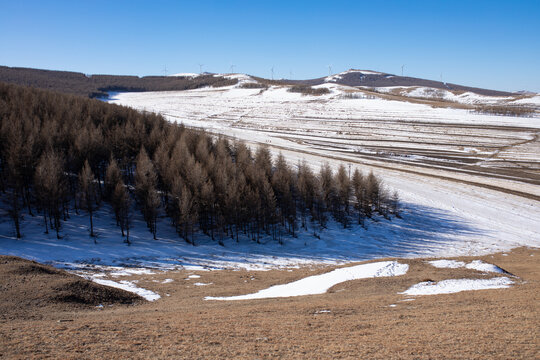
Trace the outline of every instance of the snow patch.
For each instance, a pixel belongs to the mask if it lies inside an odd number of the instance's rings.
[[[467,267],[465,268],[472,269],[483,272],[506,273],[506,271],[495,265],[483,262],[479,260],[475,260],[465,266]]]
[[[510,279],[506,277],[496,277],[498,278],[486,279],[453,279],[436,282],[430,282],[432,281],[418,283],[412,286],[401,294],[413,296],[420,295],[431,295],[457,293],[464,291],[494,289],[509,288],[514,282]]]
[[[451,260],[436,260],[434,261],[429,261],[428,263],[433,266],[437,268],[458,268],[463,267],[467,264],[461,261]]]
[[[471,269],[483,272],[505,273],[507,272],[497,266],[492,264],[486,263],[480,260],[475,260],[467,264],[465,262],[453,260],[437,260],[433,261],[429,261],[428,263],[433,266],[437,268],[463,268]]]
[[[228,79],[236,79],[240,81],[253,81],[253,78],[248,75],[243,74],[239,73],[233,73],[229,74],[219,74],[214,76],[221,76]]]
[[[152,270],[144,268],[122,268],[118,267],[117,270],[110,273],[110,276],[116,277],[121,276],[142,275],[147,275],[156,274]]]
[[[138,295],[149,301],[154,301],[160,298],[160,295],[149,290],[135,286],[133,282],[127,281],[123,281],[117,282],[109,280],[91,278],[90,280],[94,282],[99,284],[116,288],[120,289],[137,294]]]
[[[331,310],[318,310],[317,312],[316,310],[314,314],[317,315],[315,314],[320,314],[331,313]]]
[[[179,73],[175,74],[172,74],[167,76],[174,77],[188,77],[192,78],[197,77],[201,74],[193,73]]]
[[[337,269],[324,274],[311,276],[286,284],[280,285],[276,285],[253,294],[225,297],[206,297],[205,300],[244,300],[270,298],[288,297],[308,295],[323,294],[330,288],[335,285],[347,281],[368,278],[405,275],[409,267],[407,264],[401,264],[396,261],[386,261],[384,262],[378,262]]]

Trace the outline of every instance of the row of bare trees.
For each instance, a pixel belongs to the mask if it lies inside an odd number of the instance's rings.
[[[94,237],[94,215],[106,203],[127,243],[134,211],[140,211],[152,236],[157,239],[159,219],[169,218],[180,237],[195,245],[195,233],[201,232],[222,244],[226,236],[239,241],[242,235],[257,242],[267,235],[281,243],[287,234],[295,236],[299,227],[306,229],[310,226],[325,227],[331,216],[346,227],[353,221],[362,224],[375,213],[387,217],[399,214],[397,195],[390,196],[378,177],[371,174],[363,174],[357,169],[351,174],[342,164],[335,173],[327,163],[317,173],[304,162],[292,166],[280,155],[273,159],[267,147],[260,147],[254,152],[240,141],[232,143],[223,138],[214,139],[205,133],[166,122],[162,117],[88,99],[0,83],[0,189],[3,204],[12,220],[17,237],[21,237],[21,213],[43,217],[44,232],[54,231],[61,238],[62,223],[69,220],[72,211],[88,214],[90,236]]]

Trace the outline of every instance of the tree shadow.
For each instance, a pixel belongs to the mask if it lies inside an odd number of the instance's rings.
[[[298,238],[285,237],[282,247],[266,237],[261,243],[256,245],[248,239],[241,239],[240,243],[227,240],[218,258],[222,261],[237,263],[251,262],[256,263],[295,263],[357,261],[388,257],[436,256],[452,253],[466,253],[474,247],[475,238],[488,235],[486,230],[479,229],[465,219],[445,210],[411,203],[402,203],[401,218],[393,217],[389,220],[379,217],[366,221],[367,230],[356,224],[346,229],[331,221],[327,230],[321,230],[319,240],[309,231],[300,232]],[[208,260],[217,260],[207,258],[206,247],[214,243],[200,237],[198,241],[201,251],[199,256],[196,249],[183,259],[185,265],[196,265]]]
[[[284,235],[283,246],[269,236],[263,236],[260,245],[243,234],[238,242],[229,237],[224,239],[224,246],[218,245],[218,237],[215,241],[200,232],[196,238],[196,246],[192,246],[179,237],[169,219],[163,217],[158,223],[158,240],[153,240],[140,214],[133,213],[131,234],[132,246],[126,246],[110,210],[106,205],[96,212],[95,229],[101,235],[97,245],[87,234],[87,218],[83,215],[72,214],[72,219],[65,223],[62,241],[43,233],[39,217],[30,219],[23,230],[26,236],[18,241],[11,236],[2,237],[1,232],[8,234],[7,222],[0,223],[0,236],[3,240],[0,244],[0,253],[33,258],[62,267],[71,264],[92,264],[134,267],[151,267],[169,269],[181,267],[208,268],[237,268],[258,269],[326,263],[330,264],[388,257],[443,256],[450,254],[466,254],[475,249],[489,245],[480,241],[491,234],[476,227],[465,219],[451,212],[427,206],[410,203],[402,203],[402,218],[385,219],[380,216],[366,221],[367,229],[355,224],[346,229],[334,221],[329,221],[327,229],[319,231],[316,224],[310,224],[309,230],[300,230],[296,238]],[[312,235],[315,228],[318,236]]]

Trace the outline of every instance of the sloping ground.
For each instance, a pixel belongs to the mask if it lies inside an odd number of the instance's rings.
[[[457,231],[447,231],[448,236],[455,239],[444,251],[467,248],[462,254],[478,254],[477,250],[486,251],[505,244],[511,247],[523,245],[536,246],[540,245],[539,208],[540,191],[539,124],[538,117],[517,117],[480,114],[462,109],[433,107],[421,104],[367,97],[345,98],[348,90],[339,84],[324,84],[333,91],[329,94],[320,96],[306,96],[288,92],[285,87],[272,86],[265,90],[233,88],[211,89],[177,92],[115,94],[112,102],[142,110],[158,112],[171,121],[182,122],[187,126],[202,128],[211,133],[244,140],[250,145],[267,145],[274,155],[281,151],[292,165],[304,160],[318,172],[321,163],[327,161],[336,168],[340,163],[358,168],[366,173],[372,170],[381,177],[388,186],[398,191],[402,201],[450,215],[459,226],[466,225],[471,231],[456,239]]]
[[[492,96],[507,96],[512,95],[512,93],[487,89],[477,88],[442,82],[412,77],[402,76],[380,73],[366,73],[362,71],[349,70],[343,73],[335,82],[343,85],[352,86],[386,87],[393,86],[418,86],[457,91],[462,91],[473,92],[481,95]]]
[[[92,308],[45,314],[39,320],[19,319],[8,321],[0,318],[0,353],[7,358],[77,358],[100,359],[106,358],[199,359],[270,359],[275,358],[346,359],[531,359],[538,358],[539,341],[540,283],[539,249],[520,248],[506,254],[456,258],[451,267],[435,267],[425,259],[397,259],[398,263],[408,264],[409,270],[401,276],[362,279],[337,284],[324,294],[293,297],[235,301],[203,301],[204,296],[232,296],[256,292],[274,285],[289,283],[314,275],[328,273],[332,268],[308,267],[287,270],[255,271],[173,271],[124,277],[163,295],[162,299],[139,306]],[[410,297],[401,293],[418,283],[429,282],[440,283],[449,279],[502,279],[509,276],[514,282],[510,288],[461,292],[451,294]],[[477,260],[496,265],[506,273],[485,272],[466,266],[480,264]],[[33,307],[39,315],[44,310]]]
[[[141,303],[143,299],[132,293],[96,284],[61,270],[32,261],[10,256],[0,256],[0,321],[12,320],[19,318],[38,318],[50,311],[62,311],[93,307],[101,305]]]

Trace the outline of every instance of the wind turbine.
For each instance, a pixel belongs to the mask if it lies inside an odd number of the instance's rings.
[[[329,76],[333,75],[332,74],[332,66],[330,65],[328,65]]]
[[[234,73],[234,69],[235,65],[233,64],[232,63],[230,67],[231,73],[231,74]]]
[[[274,66],[272,66],[271,71],[271,79],[274,80]]]
[[[162,69],[162,73],[165,75],[163,76],[166,76],[168,75],[168,71],[166,65],[165,65],[163,71]]]
[[[405,65],[402,65],[401,68],[401,76],[403,76],[403,70]]]
[[[198,64],[200,68],[200,74],[202,74],[202,67],[205,65],[203,64],[198,63],[200,64]]]

